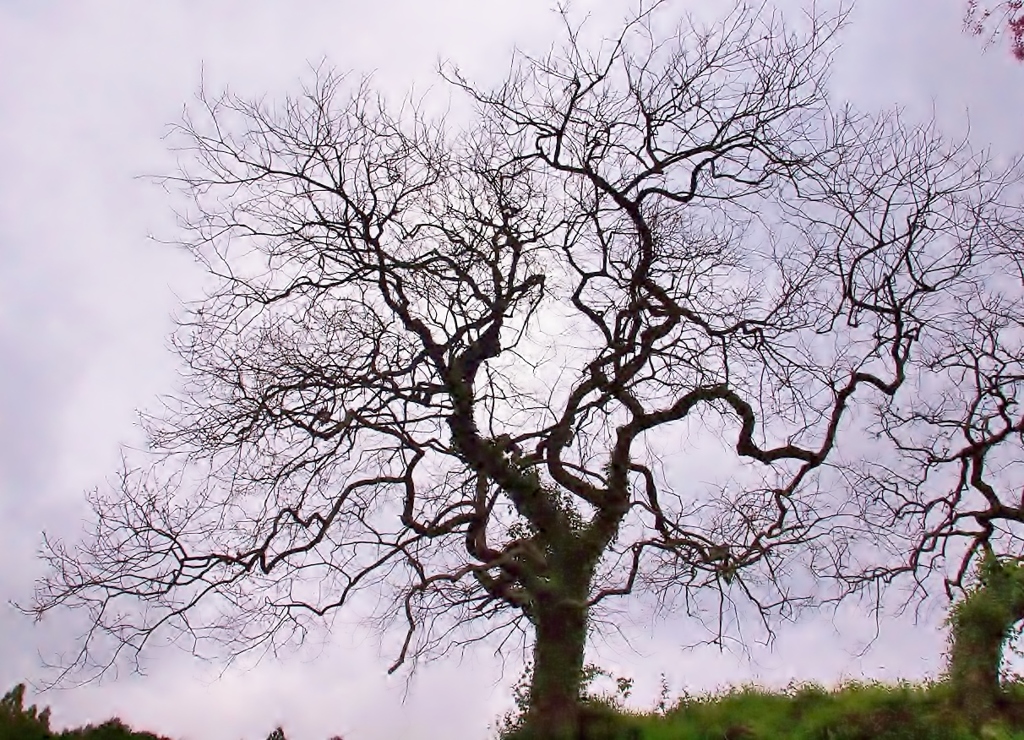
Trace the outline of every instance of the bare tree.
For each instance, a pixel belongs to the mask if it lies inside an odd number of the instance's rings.
[[[92,495],[97,526],[80,545],[47,542],[50,573],[39,585],[33,610],[39,617],[59,606],[86,609],[92,628],[66,667],[106,669],[159,634],[226,647],[229,655],[281,646],[326,623],[361,592],[387,595],[373,615],[405,624],[395,663],[485,638],[534,637],[530,721],[542,737],[572,737],[579,722],[578,696],[589,624],[611,598],[648,591],[667,605],[699,609],[702,594],[748,599],[764,614],[795,605],[788,576],[798,555],[809,568],[842,553],[818,540],[855,499],[844,475],[870,425],[896,408],[927,409],[917,373],[935,360],[918,345],[975,340],[948,330],[958,300],[987,296],[988,238],[1010,209],[999,196],[1017,176],[892,116],[875,119],[830,105],[825,82],[841,14],[803,18],[803,32],[743,5],[707,28],[687,18],[667,34],[666,5],[657,5],[628,22],[620,36],[592,49],[568,22],[566,42],[541,58],[518,55],[504,84],[483,90],[449,67],[442,76],[472,103],[472,119],[454,126],[411,101],[395,111],[364,81],[322,73],[301,95],[278,105],[207,96],[181,129],[188,162],[177,181],[192,198],[184,218],[187,248],[206,266],[214,287],[183,319],[177,337],[187,384],[164,413],[147,421],[156,464],[124,472],[119,486]]]
[[[912,596],[928,597],[932,577],[942,578],[949,598],[962,591],[985,553],[1001,558],[1024,559],[1024,448],[1024,411],[1021,407],[1024,376],[1024,226],[1017,161],[1001,182],[992,181],[987,199],[972,205],[977,223],[960,245],[977,264],[973,280],[950,296],[947,314],[918,345],[921,359],[913,382],[928,394],[915,402],[894,398],[879,416],[875,430],[883,445],[899,453],[867,459],[851,474],[867,536],[888,555],[867,562],[862,569],[849,571],[847,583],[856,589],[877,582],[890,583],[905,575],[914,577]]]

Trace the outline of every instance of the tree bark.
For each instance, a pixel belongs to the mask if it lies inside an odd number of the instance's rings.
[[[979,620],[953,629],[949,666],[949,676],[953,692],[953,699],[957,706],[965,710],[973,724],[979,724],[994,711],[999,698],[999,666],[1002,656],[1002,647],[1016,619],[992,615],[996,618]]]
[[[1000,692],[999,679],[999,669],[1005,632],[1002,624],[980,625],[976,624],[967,629],[954,630],[950,662],[950,677],[956,705],[968,713],[971,721],[975,723],[984,717],[989,716],[994,709]]]
[[[576,740],[580,731],[580,693],[587,628],[587,607],[563,601],[538,608],[535,621],[536,633],[530,694],[531,698],[527,724],[530,740]]]

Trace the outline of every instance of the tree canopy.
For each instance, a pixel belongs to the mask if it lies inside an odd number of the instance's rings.
[[[989,377],[1017,382],[1021,280],[1019,164],[997,167],[982,153],[893,115],[867,116],[831,99],[825,82],[843,14],[808,15],[794,25],[767,10],[738,5],[707,26],[658,2],[629,20],[618,37],[590,46],[568,18],[563,41],[542,57],[517,54],[503,83],[484,89],[446,65],[441,79],[472,108],[467,120],[449,120],[421,98],[393,104],[366,79],[321,69],[299,94],[277,102],[203,93],[177,132],[184,169],[165,181],[185,193],[181,243],[204,265],[212,286],[204,299],[186,307],[175,339],[186,381],[161,412],[145,419],[153,458],[130,460],[117,485],[91,494],[95,525],[77,545],[47,541],[48,574],[39,584],[33,610],[85,609],[92,627],[65,668],[103,671],[161,634],[201,652],[210,643],[229,656],[281,647],[329,626],[335,611],[358,604],[383,626],[400,623],[404,635],[392,666],[479,640],[526,636],[533,648],[530,720],[544,738],[574,734],[585,645],[595,616],[614,598],[648,592],[661,604],[716,615],[743,598],[764,616],[800,604],[792,573],[844,574],[892,508],[906,538],[933,513],[901,504],[906,484],[923,484],[936,464],[963,464],[979,445],[938,453],[947,419],[980,419],[991,446],[1020,433],[1019,419],[997,433],[1008,399],[990,392]],[[912,426],[933,443],[901,437]]]

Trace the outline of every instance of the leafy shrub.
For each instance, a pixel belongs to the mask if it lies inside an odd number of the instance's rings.
[[[133,730],[119,718],[113,718],[97,725],[90,724],[84,727],[64,731],[58,736],[59,740],[168,740],[150,732]]]
[[[100,724],[65,730],[55,734],[49,726],[50,712],[49,708],[39,710],[33,705],[28,708],[24,707],[25,685],[20,683],[7,693],[0,701],[0,740],[168,740],[150,732],[136,732],[118,718],[114,718]]]
[[[33,705],[25,709],[24,704],[25,684],[18,684],[0,700],[0,740],[47,740],[52,736],[49,727],[50,712],[48,707],[40,711]]]
[[[593,664],[588,664],[582,669],[581,704],[581,732],[587,740],[639,740],[642,735],[626,715],[624,708],[625,702],[629,697],[633,686],[633,678],[617,676]],[[531,740],[531,734],[526,724],[530,703],[530,684],[532,665],[528,663],[513,688],[513,696],[516,707],[505,714],[498,722],[497,737],[501,740]],[[595,693],[592,689],[594,681],[601,676],[614,680],[616,688],[613,695]]]

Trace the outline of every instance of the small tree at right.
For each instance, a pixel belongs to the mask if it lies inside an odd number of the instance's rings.
[[[948,622],[951,628],[948,673],[955,703],[973,723],[979,724],[995,710],[1000,700],[1000,668],[1004,646],[1016,623],[1024,618],[1024,570],[1020,563],[1000,560],[989,551],[979,562],[977,583],[964,598],[953,605]]]
[[[922,393],[915,407],[898,398],[886,401],[877,416],[870,442],[879,447],[845,472],[857,501],[845,552],[854,556],[843,564],[846,594],[896,583],[910,584],[903,606],[916,599],[927,599],[944,590],[947,598],[955,601],[949,621],[951,640],[949,678],[958,703],[969,708],[977,723],[990,716],[1002,701],[998,674],[1004,646],[1015,624],[1024,619],[1024,582],[1017,565],[1024,557],[1024,237],[1024,217],[1004,211],[996,232],[984,224],[960,245],[971,252],[982,243],[996,261],[980,272],[973,288],[948,298],[946,322],[931,325],[932,344],[918,346],[918,375],[911,381]],[[1010,188],[998,197],[1020,199]]]

